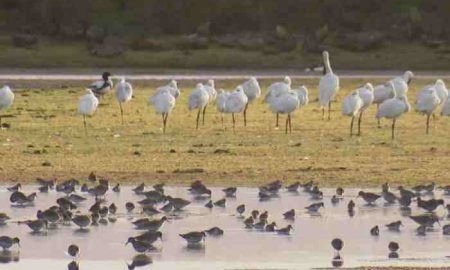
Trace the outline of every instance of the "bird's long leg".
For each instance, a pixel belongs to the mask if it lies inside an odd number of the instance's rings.
[[[2,117],[0,115],[0,131],[2,128]]]
[[[361,136],[361,126],[363,111],[361,111],[359,116],[358,123],[358,132],[357,136]]]
[[[164,134],[166,130],[167,121],[169,113],[165,113],[164,121],[163,125],[164,123],[163,132]]]
[[[246,128],[246,113],[248,106],[248,102],[245,106],[243,113],[244,119],[244,125]]]
[[[292,133],[291,116],[291,114],[288,114],[289,124],[289,133]]]
[[[429,134],[429,128],[430,116],[431,115],[427,114],[426,127],[426,134]]]
[[[377,121],[377,127],[380,128],[381,128],[381,120],[380,119],[382,118],[378,118]],[[379,104],[377,104],[377,112],[379,108]]]
[[[83,115],[83,120],[85,132],[86,137],[87,135],[87,130],[86,119],[86,115]]]
[[[395,132],[394,134],[395,130],[395,124],[396,120],[394,117],[392,125],[392,136],[391,137],[393,141],[395,138],[395,134],[394,136]]]
[[[224,128],[224,122],[223,113],[221,113],[221,118],[222,128]]]
[[[206,105],[203,109],[202,121],[202,125],[206,124],[205,123],[205,115],[207,106]]]
[[[280,126],[279,125],[279,113],[276,113],[276,127]]]
[[[354,118],[356,117],[352,116],[350,127],[350,136],[351,138],[353,134],[352,129],[353,131]]]
[[[232,113],[232,117],[233,127],[233,131],[235,131],[235,117],[234,113]]]
[[[328,120],[332,119],[331,118],[330,114],[331,116],[331,100],[328,105]]]
[[[162,119],[163,129],[163,133],[165,133],[165,113],[162,113]]]
[[[288,128],[289,118],[289,113],[288,116],[286,118],[285,130],[285,134],[289,133],[288,132]]]
[[[322,120],[326,119],[325,118],[325,107],[322,107]]]
[[[124,124],[123,109],[122,104],[120,101],[119,103],[121,115],[122,125]]]
[[[196,121],[196,128],[198,131],[199,124],[200,114],[202,109],[200,108],[199,108]]]

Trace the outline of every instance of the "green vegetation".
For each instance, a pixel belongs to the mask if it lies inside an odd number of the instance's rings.
[[[386,181],[396,184],[412,185],[424,181],[435,181],[441,184],[447,183],[450,173],[448,169],[450,145],[448,138],[450,130],[450,120],[438,116],[430,135],[425,135],[425,118],[412,111],[398,121],[398,140],[392,143],[390,139],[390,121],[382,121],[383,128],[377,129],[374,116],[375,106],[366,114],[362,129],[363,136],[350,138],[348,134],[349,119],[340,115],[340,104],[333,103],[332,121],[322,121],[316,98],[317,80],[294,80],[293,85],[306,84],[310,90],[310,104],[293,115],[293,134],[284,135],[284,128],[274,129],[275,117],[260,100],[249,107],[247,128],[243,127],[242,118],[238,115],[238,126],[233,133],[230,117],[226,115],[226,127],[222,128],[219,115],[213,107],[207,109],[206,125],[195,131],[196,112],[188,112],[186,104],[191,87],[195,85],[195,81],[181,81],[182,93],[173,112],[169,117],[167,134],[162,134],[160,117],[147,105],[147,98],[161,81],[135,82],[135,98],[124,106],[126,124],[121,126],[119,108],[112,95],[107,95],[95,115],[88,119],[89,136],[85,138],[81,117],[75,112],[79,96],[85,93],[81,88],[34,90],[17,90],[15,103],[11,109],[2,112],[4,122],[10,123],[12,128],[0,131],[0,181],[31,181],[38,177],[76,178],[84,180],[91,171],[115,181],[148,182],[164,181],[171,184],[185,184],[195,179],[201,179],[208,184],[225,186],[232,185],[255,186],[274,179],[281,179],[287,182],[312,180],[319,181],[322,186],[374,186]],[[343,80],[338,100],[366,80]],[[415,92],[431,80],[415,80],[409,93],[410,101],[414,103]],[[232,89],[239,81],[216,81],[216,88]],[[264,90],[270,82],[262,80],[261,84]],[[39,88],[40,83],[36,82],[33,88]],[[279,121],[284,125],[284,117]]]

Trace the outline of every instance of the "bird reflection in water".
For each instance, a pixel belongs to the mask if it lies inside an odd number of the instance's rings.
[[[0,263],[5,264],[13,262],[17,262],[19,261],[20,253],[19,251],[14,251],[4,250],[0,252]]]

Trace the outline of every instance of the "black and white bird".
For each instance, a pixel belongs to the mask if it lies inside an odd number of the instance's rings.
[[[107,93],[107,92],[111,91],[114,85],[112,79],[110,78],[111,74],[110,72],[104,72],[102,75],[102,79],[98,81],[92,83],[88,88],[91,89],[94,94],[98,97],[100,97]]]

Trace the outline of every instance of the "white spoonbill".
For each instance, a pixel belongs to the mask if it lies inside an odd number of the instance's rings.
[[[361,110],[364,105],[364,102],[360,95],[359,89],[352,91],[349,95],[345,96],[342,102],[342,114],[345,116],[349,116],[351,117],[350,130],[350,136],[354,135],[353,134],[353,129],[354,119],[358,114]]]
[[[410,108],[410,105],[408,101],[406,96],[394,96],[396,97],[385,100],[382,104],[381,103],[376,113],[376,118],[379,119],[384,118],[391,119],[393,120],[392,125],[392,139],[396,138],[395,137],[395,125],[396,121],[399,117],[405,113],[409,112]]]
[[[442,106],[441,111],[441,116],[450,116],[450,95],[445,101]]]
[[[301,107],[306,106],[309,102],[308,90],[306,86],[302,85],[297,89],[291,89],[297,94],[299,101],[299,107]]]
[[[427,87],[423,89],[417,94],[416,105],[416,111],[427,116],[426,123],[426,134],[430,133],[429,132],[429,125],[430,117],[439,106],[441,102],[436,90],[437,89],[433,86],[434,87]]]
[[[149,105],[151,105],[154,107],[157,114],[162,114],[163,132],[164,134],[166,130],[167,120],[169,115],[173,109],[175,105],[176,99],[172,94],[170,88],[164,88],[166,89],[161,89],[158,93],[154,95],[149,98]]]
[[[116,85],[116,98],[119,104],[120,108],[122,124],[124,124],[123,111],[122,103],[125,103],[131,100],[133,93],[133,89],[131,84],[125,81],[125,78],[122,78],[120,82]]]
[[[87,88],[89,89],[86,89],[86,94],[80,97],[78,105],[78,114],[84,115],[83,116],[83,122],[86,136],[87,134],[86,116],[92,116],[95,112],[98,106],[99,101],[98,100],[91,89]]]
[[[11,89],[10,87],[5,85],[0,90],[0,111],[8,108],[13,104],[14,98],[14,94]],[[0,114],[0,130],[2,127],[2,119]]]
[[[436,94],[437,94],[440,100],[440,105],[444,104],[445,100],[446,101],[449,94],[445,84],[443,80],[438,78],[434,84],[426,85],[422,90],[426,89],[427,88],[433,88],[436,90]]]
[[[173,80],[171,80],[167,85],[161,86],[157,88],[154,94],[154,96],[155,96],[161,92],[166,89],[168,89],[171,95],[176,99],[179,97],[180,93],[180,91],[178,87],[177,81]]]
[[[299,106],[299,99],[297,93],[293,91],[290,90],[288,91],[280,94],[270,100],[270,106],[272,111],[278,115],[279,114],[287,114],[285,129],[285,134],[287,134],[288,130],[288,125],[290,134],[292,130],[291,119],[291,113],[295,111]]]
[[[213,104],[217,96],[217,92],[215,89],[215,85],[214,80],[211,79],[207,81],[207,82],[204,86],[203,84],[204,89],[208,94],[208,101],[207,105],[203,108],[202,119],[202,123],[204,126],[205,122],[205,115],[208,104]]]
[[[333,73],[330,63],[329,58],[329,53],[326,51],[324,51],[323,54],[324,76],[322,76],[319,82],[318,88],[319,96],[319,104],[322,111],[322,119],[326,118],[325,117],[325,109],[328,105],[328,120],[330,120],[331,104],[332,101],[335,97],[339,89],[339,77]]]
[[[225,108],[226,101],[230,93],[229,93],[222,89],[219,89],[218,94],[216,100],[216,105],[217,111],[221,114],[221,118],[222,126],[224,125],[223,116],[224,113],[226,113],[226,106]]]
[[[234,91],[229,94],[225,102],[225,111],[232,114],[233,128],[234,130],[235,126],[235,114],[243,112],[248,102],[248,98],[244,92],[243,88],[240,86],[236,86],[238,87]]]
[[[88,88],[92,90],[92,91],[97,97],[102,96],[106,93],[113,89],[113,82],[111,78],[109,77],[111,76],[110,72],[104,72],[102,75],[102,79],[98,81],[92,83]]]
[[[255,77],[251,77],[246,81],[240,85],[243,89],[244,92],[248,99],[248,102],[245,107],[243,112],[244,120],[244,126],[246,126],[247,121],[246,117],[246,113],[248,108],[249,103],[251,103],[255,100],[260,97],[261,93],[261,90],[258,82],[256,78]]]
[[[374,98],[373,103],[377,105],[377,109],[378,109],[380,104],[384,102],[386,100],[392,98],[396,96],[396,93],[394,84],[390,81],[387,82],[383,84],[377,85],[374,88]],[[380,125],[380,121],[378,118],[377,122],[378,128],[382,127]]]
[[[276,82],[270,85],[267,89],[267,90],[266,94],[264,98],[264,102],[270,105],[271,104],[271,100],[277,97],[282,94],[290,91],[291,87],[291,80],[289,76],[285,76],[283,82]],[[279,113],[276,113],[276,127],[278,127]]]
[[[196,129],[198,129],[199,123],[200,114],[203,109],[203,114],[204,116],[205,108],[209,101],[209,95],[202,83],[198,83],[194,89],[192,91],[189,96],[188,103],[188,108],[190,111],[194,109],[198,109],[196,124]]]
[[[373,102],[374,98],[374,89],[372,84],[367,82],[364,86],[358,89],[359,95],[363,102],[363,104],[360,110],[360,114],[358,120],[358,134],[356,135],[360,136],[361,134],[361,125],[363,113]]]
[[[398,77],[396,77],[390,80],[394,85],[395,90],[396,92],[396,96],[401,96],[406,95],[406,94],[408,91],[409,85],[411,82],[414,75],[412,72],[413,71],[405,71],[403,75]]]

